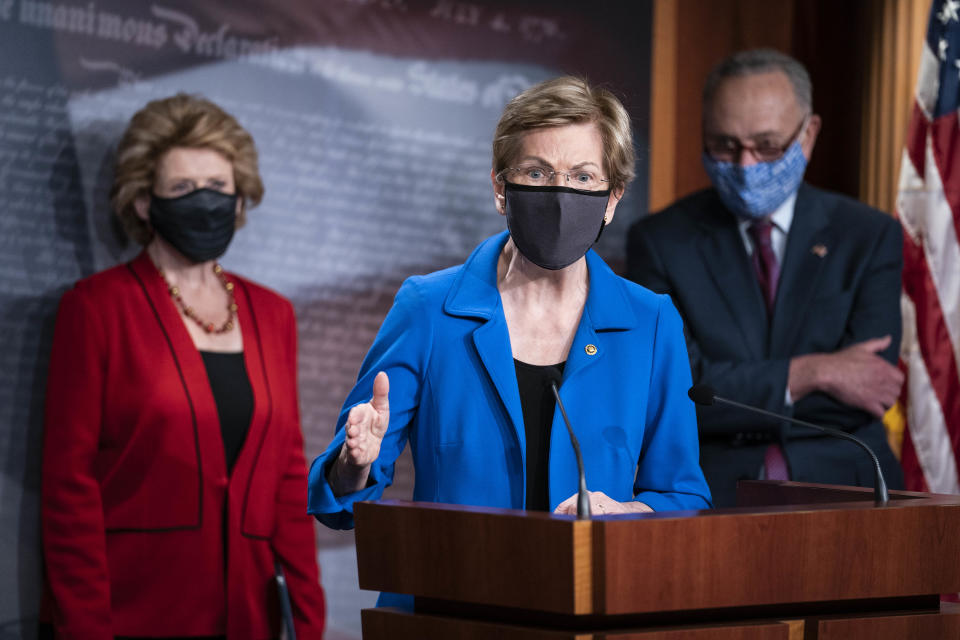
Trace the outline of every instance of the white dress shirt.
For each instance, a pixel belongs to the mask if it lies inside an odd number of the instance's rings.
[[[769,216],[773,226],[771,233],[771,240],[772,248],[777,259],[778,264],[782,266],[786,246],[787,238],[794,214],[797,195],[795,191]],[[752,256],[754,248],[752,238],[749,233],[748,229],[755,219],[741,218],[738,222],[739,231],[744,243],[748,256]]]

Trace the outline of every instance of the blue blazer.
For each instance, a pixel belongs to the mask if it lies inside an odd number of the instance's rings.
[[[525,507],[525,432],[510,340],[496,281],[498,258],[508,237],[505,231],[480,244],[463,265],[424,276],[410,277],[400,288],[340,414],[334,438],[325,452],[314,461],[310,470],[308,510],[323,523],[334,528],[352,528],[354,502],[379,498],[392,480],[395,461],[409,440],[416,472],[413,500],[521,509]],[[681,321],[668,296],[658,295],[616,276],[593,251],[588,251],[589,294],[564,370],[560,394],[583,452],[588,489],[599,490],[620,501],[641,500],[656,511],[709,508],[710,494],[699,465],[695,410],[685,393],[692,383]],[[377,461],[372,466],[368,488],[335,498],[325,476],[343,444],[345,419],[353,406],[370,400],[374,376],[383,369],[390,376],[390,423]],[[577,491],[576,460],[559,410],[552,424],[549,458],[549,496],[551,509]]]

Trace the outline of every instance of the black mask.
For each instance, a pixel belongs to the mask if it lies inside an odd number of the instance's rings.
[[[512,239],[523,256],[535,264],[545,269],[558,270],[570,265],[585,255],[586,251],[599,239],[605,225],[604,219],[610,191],[586,191],[560,186],[534,186],[520,185],[507,182],[505,186],[506,214],[508,228]]]
[[[203,188],[175,198],[162,198],[151,194],[149,217],[153,230],[184,256],[197,263],[215,259],[224,254],[235,232],[237,195],[227,194],[214,190]]]

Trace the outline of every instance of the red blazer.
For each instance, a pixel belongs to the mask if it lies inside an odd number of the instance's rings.
[[[83,279],[64,295],[58,312],[48,380],[42,479],[42,531],[50,610],[60,637],[88,640],[118,636],[199,636],[225,634],[232,639],[277,637],[279,630],[279,610],[272,582],[275,557],[285,568],[300,640],[321,637],[324,621],[324,603],[318,575],[313,524],[306,512],[307,483],[297,396],[296,327],[292,305],[279,295],[232,274],[244,344],[244,358],[254,397],[254,414],[241,452],[228,478],[218,415],[203,363],[158,272],[145,253],[132,262]]]

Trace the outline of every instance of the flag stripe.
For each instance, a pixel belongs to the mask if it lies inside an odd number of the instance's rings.
[[[911,405],[909,396],[910,380],[908,361],[911,353],[917,349],[916,338],[916,310],[908,295],[903,291],[901,298],[902,325],[903,329],[900,360],[898,366],[905,376],[905,381],[898,401],[900,405],[904,423],[901,445],[900,460],[904,475],[905,489],[912,491],[929,491],[912,441],[910,429],[911,420],[908,411]],[[901,168],[901,174],[909,158],[903,158]]]
[[[915,103],[911,117],[906,142],[906,152],[917,174],[922,175],[925,173],[926,155],[926,146],[927,134],[929,123],[919,105]],[[901,176],[901,190],[903,187]]]
[[[904,437],[902,445],[901,463],[904,471],[905,489],[910,491],[931,492],[923,475],[923,471],[919,463],[909,430],[904,431]]]
[[[901,366],[906,372],[906,381],[900,396],[906,418],[901,461],[909,488],[960,494],[960,297],[960,131],[957,124],[960,105],[960,21],[955,0],[932,0],[927,32],[921,56],[914,104],[901,164],[897,214],[904,230],[904,258],[902,306],[904,334],[901,346]]]
[[[955,400],[960,397],[960,379],[957,374],[957,368],[946,325],[940,308],[936,290],[922,248],[907,235],[904,239],[904,290],[916,309],[916,344],[922,359],[923,379],[927,386],[914,386],[914,381],[910,380],[910,393],[907,407],[908,423],[911,427],[922,425],[922,429],[912,435],[921,463],[925,463],[919,442],[943,442],[955,459],[958,451],[956,429],[952,429],[953,437],[924,437],[925,432],[943,429],[946,433],[949,425],[960,425],[960,406]],[[942,427],[926,420],[933,418],[931,408],[924,406],[935,400],[940,410]],[[911,378],[915,378],[917,365],[910,356],[910,345],[903,345],[907,350],[907,361]],[[928,479],[946,472],[934,471],[924,465],[925,473]]]
[[[958,113],[954,111],[949,114],[936,119],[930,124],[930,137],[932,149],[938,172],[937,178],[943,189],[943,193],[950,209],[952,222],[955,229],[960,228],[960,154],[960,136],[958,136]],[[955,233],[952,239],[960,241]]]
[[[924,323],[918,321],[914,301],[907,293],[902,299],[906,341],[901,356],[905,362],[907,370],[906,390],[909,401],[906,407],[907,425],[922,425],[923,429],[917,429],[910,433],[912,449],[923,471],[925,483],[932,491],[940,493],[955,493],[960,491],[960,479],[957,472],[960,461],[956,456],[957,446],[951,446],[951,435],[947,426],[948,418],[942,408],[950,405],[943,402],[942,392],[950,393],[951,389],[940,384],[944,378],[938,378],[933,368],[927,370],[931,362],[929,353],[924,352]],[[953,366],[952,351],[942,348],[937,355],[947,354],[936,362],[949,367]],[[912,247],[909,251],[919,251],[908,238],[904,245]],[[955,387],[958,380],[955,374],[944,379],[953,380]]]
[[[915,218],[922,221],[913,239],[920,242],[923,252],[923,263],[928,273],[919,275],[922,279],[932,281],[935,293],[929,299],[929,310],[938,324],[942,321],[947,335],[938,334],[939,342],[935,344],[941,349],[949,346],[953,354],[955,363],[960,361],[960,245],[957,238],[957,226],[953,212],[957,210],[950,205],[939,171],[941,159],[937,157],[935,138],[939,121],[931,125],[927,148],[927,168],[924,180],[925,188],[922,199],[903,199],[904,206],[920,205],[923,209],[914,213]],[[958,371],[955,367],[950,378],[956,378]],[[947,375],[947,368],[942,372]],[[911,167],[906,166],[908,173]]]

